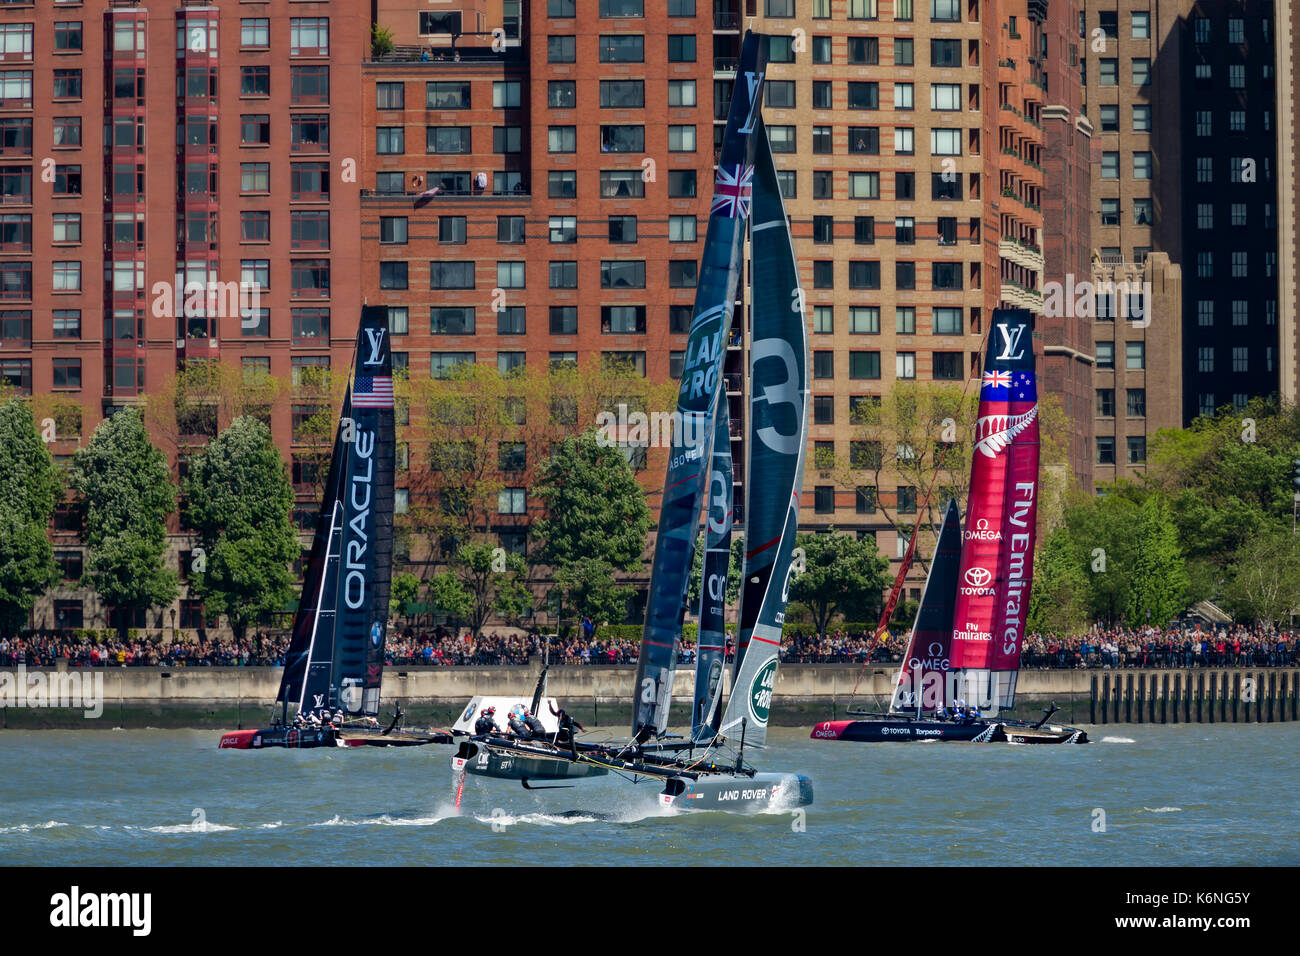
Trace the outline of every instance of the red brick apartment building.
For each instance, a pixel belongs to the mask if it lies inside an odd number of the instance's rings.
[[[615,354],[659,381],[674,375],[686,338],[711,189],[714,146],[722,131],[744,28],[771,34],[765,110],[808,296],[814,395],[811,441],[851,464],[851,407],[917,380],[964,383],[977,374],[989,313],[1001,303],[1042,311],[1044,281],[1077,266],[1088,223],[1070,199],[1062,216],[1043,221],[1057,167],[1086,195],[1087,128],[1078,115],[1077,0],[988,0],[381,0],[371,5],[278,0],[216,5],[57,3],[0,6],[3,212],[30,216],[26,245],[21,220],[0,245],[4,314],[0,367],[7,381],[38,395],[55,388],[81,399],[84,437],[104,413],[164,386],[180,362],[199,353],[292,382],[295,367],[347,364],[359,302],[388,305],[396,353],[418,378],[466,360],[507,369]],[[805,523],[871,534],[891,559],[904,547],[893,518],[909,521],[920,491],[899,479],[825,477],[809,459]],[[150,289],[180,272],[187,277],[258,280],[264,288],[257,319],[155,317]],[[1040,324],[1046,381],[1072,396],[1092,350],[1075,329]],[[744,337],[726,359],[734,420],[744,408]],[[292,409],[274,411],[276,441],[292,455]],[[661,481],[662,451],[651,450],[643,481],[650,491]],[[391,35],[392,52],[371,52],[371,19]],[[38,257],[48,245],[81,276]],[[45,157],[54,157],[54,183],[39,177]],[[101,613],[88,598],[80,613],[88,625]],[[1092,414],[1087,402],[1076,424],[1088,436]],[[56,119],[79,118],[77,135]],[[55,623],[43,604],[37,625]],[[1090,457],[1070,464],[1082,478]]]

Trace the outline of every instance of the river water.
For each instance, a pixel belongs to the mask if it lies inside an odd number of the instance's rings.
[[[655,784],[632,785],[616,777],[586,779],[571,789],[527,792],[516,783],[468,777],[459,814],[453,809],[452,747],[219,751],[215,731],[0,731],[0,865],[564,864],[760,864],[1271,865],[1300,863],[1300,804],[1294,792],[1300,723],[1264,725],[1129,725],[1089,728],[1095,742],[1085,746],[1024,746],[927,743],[869,744],[810,741],[805,730],[774,728],[771,746],[750,756],[761,769],[798,771],[813,777],[816,799],[803,816],[788,811],[754,815],[658,810]]]

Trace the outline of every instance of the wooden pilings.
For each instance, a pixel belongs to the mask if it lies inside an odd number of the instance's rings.
[[[1300,720],[1300,668],[1285,668],[1205,668],[1170,670],[1107,671],[1090,676],[1089,718],[1091,723],[1268,723]]]

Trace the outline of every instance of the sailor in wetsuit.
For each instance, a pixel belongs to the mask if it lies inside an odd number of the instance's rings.
[[[981,720],[981,716],[977,705],[972,705],[969,709],[969,718],[972,723]]]
[[[555,736],[555,744],[568,744],[573,753],[577,753],[577,737],[573,728],[577,727],[578,731],[587,729],[568,715],[563,708],[557,710],[547,703],[547,708],[559,723],[559,732]]]
[[[530,713],[527,708],[522,708],[522,719],[527,729],[527,736],[533,739],[545,739],[548,735],[545,728],[540,719]]]
[[[474,726],[474,734],[477,735],[500,733],[495,722],[495,708],[490,706],[481,710],[480,715]]]
[[[947,721],[949,717],[947,710],[941,703],[935,713],[935,719],[941,721]]]
[[[508,716],[508,726],[510,731],[513,735],[527,739],[530,735],[528,725],[524,722],[525,710],[521,705],[515,705],[510,710]]]

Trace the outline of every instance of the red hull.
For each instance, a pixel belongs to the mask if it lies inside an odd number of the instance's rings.
[[[219,744],[219,748],[228,749],[251,749],[253,737],[257,734],[257,730],[242,730],[223,734]]]

